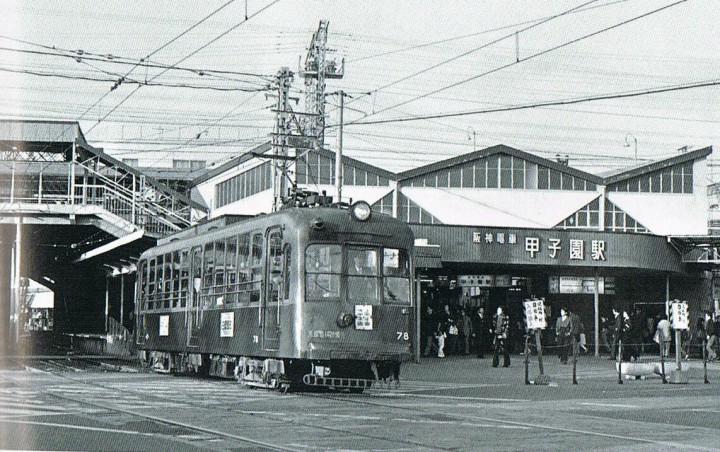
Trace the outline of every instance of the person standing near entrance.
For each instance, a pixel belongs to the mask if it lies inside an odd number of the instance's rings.
[[[510,320],[508,315],[504,311],[503,307],[499,306],[493,318],[492,331],[494,335],[494,349],[492,367],[498,367],[499,363],[499,356],[500,350],[502,350],[504,363],[503,367],[510,367],[509,344],[508,339],[510,328]]]
[[[466,355],[470,353],[470,339],[472,335],[473,331],[473,327],[472,322],[470,318],[466,313],[465,309],[462,309],[458,321],[458,328],[460,336],[464,342],[464,354]]]
[[[556,333],[557,343],[559,347],[559,356],[561,364],[567,364],[568,360],[569,348],[571,343],[572,333],[572,318],[565,306],[560,311],[560,315],[556,322]]]
[[[488,338],[488,331],[489,329],[487,319],[485,315],[485,311],[483,306],[480,306],[472,316],[473,334],[473,345],[477,354],[477,358],[483,359],[485,348],[487,344],[486,338]]]

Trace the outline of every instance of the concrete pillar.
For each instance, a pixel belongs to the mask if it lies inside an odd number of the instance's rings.
[[[594,355],[599,357],[600,327],[600,322],[599,293],[599,276],[596,270],[594,278],[594,345]]]
[[[11,277],[12,260],[11,253],[13,242],[12,226],[6,225],[0,225],[0,355],[5,355],[9,354],[9,341],[11,328],[10,317],[10,308],[12,300]]]

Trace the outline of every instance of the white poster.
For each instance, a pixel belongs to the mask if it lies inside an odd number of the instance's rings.
[[[159,317],[159,336],[169,336],[169,315],[163,315]]]
[[[234,337],[234,312],[222,312],[220,319],[220,337]]]
[[[532,300],[526,300],[522,303],[524,304],[526,321],[528,329],[545,329],[547,325],[545,313],[544,300],[540,299],[534,299]]]
[[[372,317],[373,305],[355,305],[355,328],[358,330],[373,330],[373,321]]]

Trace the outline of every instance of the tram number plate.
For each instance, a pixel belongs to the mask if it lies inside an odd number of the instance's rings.
[[[395,334],[397,334],[397,340],[405,340],[405,341],[409,340],[409,333],[407,332],[403,332],[399,331]]]

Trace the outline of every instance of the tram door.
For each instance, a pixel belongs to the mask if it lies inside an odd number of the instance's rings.
[[[283,250],[283,240],[281,228],[270,228],[267,238],[266,267],[266,290],[263,299],[263,349],[268,350],[278,350],[280,339],[280,311],[285,291],[284,286],[285,262]]]
[[[190,274],[191,278],[188,297],[187,310],[188,326],[187,345],[191,347],[196,347],[199,345],[200,323],[200,316],[201,312],[200,301],[200,291],[202,279],[202,247],[194,247],[191,252],[191,270]]]

